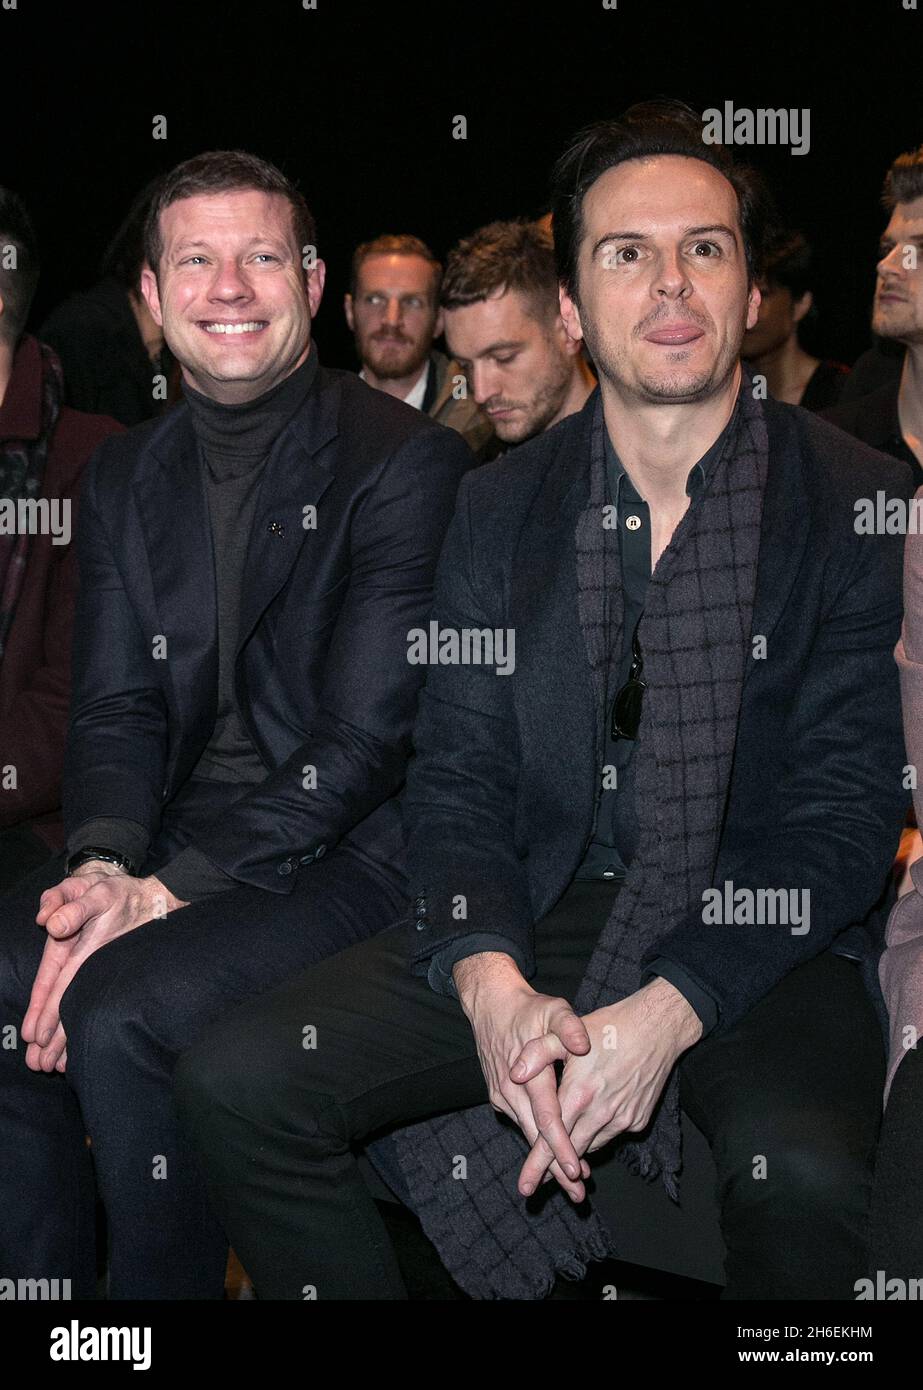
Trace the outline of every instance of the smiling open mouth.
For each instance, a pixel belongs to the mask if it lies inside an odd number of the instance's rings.
[[[237,323],[203,322],[199,325],[208,333],[218,335],[241,335],[260,331],[269,325],[267,321],[246,321]]]

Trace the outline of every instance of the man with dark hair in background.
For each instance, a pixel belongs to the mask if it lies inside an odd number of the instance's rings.
[[[753,373],[765,377],[768,393],[777,399],[815,411],[829,408],[837,402],[849,372],[845,365],[833,360],[822,360],[808,353],[799,341],[799,327],[814,307],[810,246],[799,231],[778,232],[768,247],[759,284],[761,296],[757,322],[744,336],[742,355]]]
[[[844,402],[825,413],[825,417],[867,444],[910,464],[917,487],[923,484],[923,146],[897,157],[886,175],[881,200],[890,215],[880,246],[871,326],[878,338],[904,346],[902,370],[865,395]]]
[[[129,427],[159,415],[178,398],[178,368],[164,340],[162,329],[152,316],[141,291],[141,274],[144,262],[144,225],[158,184],[155,178],[139,192],[103,256],[101,280],[89,288],[70,295],[47,316],[40,330],[40,337],[54,348],[63,364],[65,400],[73,409],[108,414]]]
[[[523,220],[491,223],[462,240],[449,252],[441,294],[448,348],[466,374],[472,395],[483,407],[499,438],[507,445],[520,444],[582,408],[596,382],[582,353],[582,343],[569,337],[560,313],[559,288],[551,239],[536,223]]]
[[[40,271],[37,241],[25,207],[14,193],[0,188],[0,889],[7,889],[64,846],[60,815],[61,781],[70,681],[70,644],[77,584],[76,558],[72,542],[81,476],[97,444],[120,428],[113,419],[78,413],[64,404],[60,362],[49,347],[25,331]]]
[[[618,1143],[607,1175],[629,1207],[643,1178],[660,1177],[664,1199],[681,1197],[682,1115],[688,1114],[712,1146],[727,1256],[727,1299],[849,1298],[865,1263],[864,1237],[884,1066],[883,1006],[875,975],[882,923],[875,915],[904,816],[903,745],[893,648],[899,628],[902,536],[856,534],[856,497],[910,497],[909,473],[799,408],[759,397],[738,359],[745,329],[756,323],[762,230],[749,187],[725,149],[703,143],[701,118],[679,103],[653,102],[580,134],[554,171],[554,227],[563,314],[572,340],[587,339],[600,384],[582,410],[465,478],[440,562],[431,625],[440,633],[493,633],[493,658],[433,662],[422,697],[405,799],[414,904],[406,922],[310,969],[285,987],[228,1015],[178,1061],[177,1095],[230,1237],[260,1296],[397,1299],[407,1294],[353,1148],[394,1125],[393,1143],[409,1199],[452,1276],[472,1297],[534,1298],[618,1248],[619,1231],[554,1188],[532,1203],[546,1179],[583,1204],[592,1152]],[[296,1044],[300,1020],[311,1020],[323,1042],[308,1053]]]
[[[80,590],[74,629],[74,687],[63,781],[67,851],[0,899],[0,1025],[14,1028],[23,1045],[0,1049],[0,1267],[5,1277],[70,1277],[74,1298],[92,1296],[95,1286],[93,1184],[86,1134],[109,1227],[109,1296],[116,1298],[221,1297],[228,1249],[174,1118],[170,1079],[176,1056],[224,1009],[397,920],[406,895],[403,828],[396,795],[402,786],[422,670],[407,660],[407,630],[428,618],[435,565],[460,477],[473,461],[462,439],[345,373],[322,368],[310,333],[326,274],[305,199],[278,168],[244,151],[213,151],[187,160],[164,178],[147,217],[142,288],[150,312],[183,369],[183,404],[102,447],[85,479],[79,540]]]
[[[360,376],[371,385],[426,413],[430,418],[459,432],[477,457],[487,456],[495,442],[492,426],[475,401],[469,398],[460,367],[432,346],[443,331],[443,314],[438,302],[442,270],[440,262],[424,242],[412,235],[382,235],[357,247],[352,259],[350,288],[343,305],[362,365]]]

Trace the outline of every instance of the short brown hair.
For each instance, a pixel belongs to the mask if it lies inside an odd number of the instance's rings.
[[[916,150],[901,154],[892,164],[885,178],[882,196],[883,205],[890,212],[897,204],[912,201],[923,196],[923,144]]]
[[[160,217],[164,210],[179,200],[198,195],[235,191],[254,190],[281,195],[288,200],[292,213],[292,227],[300,257],[304,248],[316,244],[316,225],[301,191],[275,165],[245,151],[237,150],[204,152],[183,162],[165,175],[151,204],[144,226],[144,257],[156,275],[163,250]]]
[[[411,234],[382,234],[374,239],[359,245],[353,254],[350,278],[350,294],[355,297],[357,289],[360,269],[365,260],[379,255],[418,256],[434,267],[434,298],[438,301],[442,272],[442,264],[429,247],[419,238]]]
[[[539,309],[539,316],[556,314],[559,308],[558,281],[551,238],[535,222],[519,219],[491,223],[458,242],[448,255],[441,296],[442,307],[451,310],[484,300],[497,291],[517,290],[528,296]]]

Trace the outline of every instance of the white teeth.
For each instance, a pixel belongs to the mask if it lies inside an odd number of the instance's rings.
[[[252,321],[252,322],[232,324],[215,323],[206,325],[206,332],[218,334],[223,333],[228,334],[241,333],[258,330],[265,326],[264,321]]]

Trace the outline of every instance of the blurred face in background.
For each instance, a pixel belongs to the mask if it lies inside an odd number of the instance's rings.
[[[908,202],[898,203],[893,211],[880,245],[872,323],[873,330],[883,337],[916,344],[923,342],[923,197]]]
[[[430,353],[433,341],[442,331],[442,314],[436,302],[436,267],[419,255],[384,254],[365,257],[359,268],[355,294],[346,294],[344,307],[348,324],[355,337],[358,354],[364,367],[380,380],[398,380],[420,374]]]
[[[757,324],[745,332],[742,348],[743,358],[760,357],[781,348],[791,337],[796,330],[798,324],[810,310],[813,300],[810,290],[796,299],[787,287],[764,283],[760,285],[761,301],[759,307]]]

